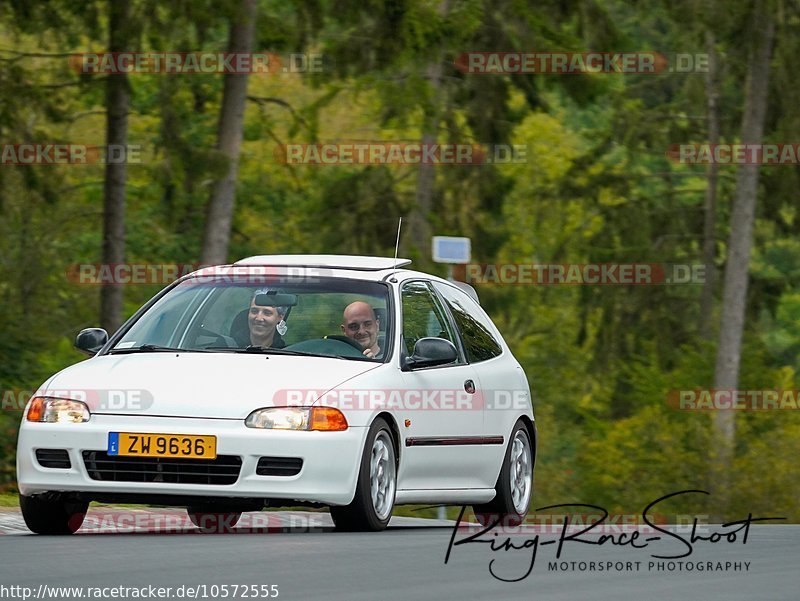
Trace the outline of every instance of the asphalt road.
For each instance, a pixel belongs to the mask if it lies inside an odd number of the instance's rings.
[[[328,514],[273,513],[265,523],[247,522],[241,531],[225,534],[200,535],[191,526],[165,523],[164,513],[150,516],[151,524],[140,521],[120,526],[119,513],[100,513],[79,534],[69,537],[49,537],[26,534],[18,513],[5,512],[0,520],[0,596],[10,598],[8,586],[30,587],[32,598],[78,598],[78,594],[53,596],[38,589],[42,584],[61,587],[174,587],[169,598],[175,599],[178,587],[207,584],[206,593],[211,599],[212,585],[228,585],[229,598],[245,598],[232,585],[277,585],[280,599],[324,599],[329,601],[446,599],[487,601],[492,599],[561,600],[679,599],[684,600],[796,600],[800,598],[797,558],[800,554],[800,525],[753,525],[747,542],[696,543],[692,556],[679,561],[694,563],[691,571],[666,564],[660,569],[649,553],[676,554],[686,549],[683,544],[667,536],[647,549],[635,550],[625,546],[566,543],[557,570],[550,569],[558,544],[543,545],[559,536],[552,532],[540,533],[538,557],[530,575],[518,582],[501,582],[490,575],[489,563],[498,575],[509,579],[522,577],[530,565],[531,549],[493,552],[488,544],[465,544],[454,547],[448,565],[443,564],[453,528],[433,521],[394,518],[387,532],[356,534],[332,532]],[[609,571],[589,571],[589,562],[621,562]],[[510,538],[519,547],[536,536],[531,532]],[[469,535],[459,531],[455,541]],[[707,569],[696,571],[699,562]]]

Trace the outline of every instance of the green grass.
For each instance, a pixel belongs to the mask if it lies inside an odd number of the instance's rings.
[[[18,508],[19,506],[18,497],[17,493],[0,493],[0,508]]]

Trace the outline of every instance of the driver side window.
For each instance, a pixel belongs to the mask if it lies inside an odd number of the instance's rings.
[[[403,339],[408,357],[413,354],[414,346],[419,339],[426,337],[438,337],[449,341],[458,347],[451,326],[445,315],[443,308],[427,283],[420,281],[414,281],[404,285],[401,292],[403,321]],[[463,362],[459,359],[458,363]]]

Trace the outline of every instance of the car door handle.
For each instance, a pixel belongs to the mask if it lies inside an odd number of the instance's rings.
[[[464,387],[465,391],[471,394],[474,394],[476,390],[473,380],[469,379],[464,382]]]

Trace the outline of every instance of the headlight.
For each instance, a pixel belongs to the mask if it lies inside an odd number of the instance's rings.
[[[266,408],[257,410],[250,414],[245,421],[246,426],[253,428],[290,430],[305,430],[338,431],[346,430],[348,426],[345,416],[338,409],[330,407],[277,407],[275,408]]]
[[[36,422],[61,423],[80,423],[89,421],[91,414],[86,404],[80,401],[48,397],[34,397],[31,401],[26,417],[27,421]]]
[[[269,408],[255,411],[249,415],[245,422],[248,427],[270,429],[300,430],[304,430],[308,429],[310,408]]]

